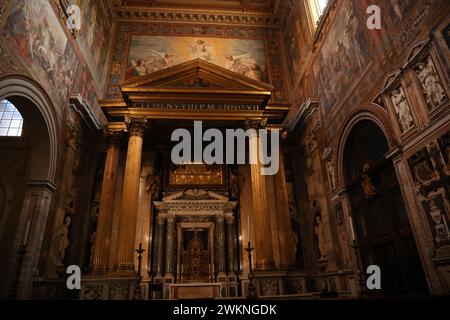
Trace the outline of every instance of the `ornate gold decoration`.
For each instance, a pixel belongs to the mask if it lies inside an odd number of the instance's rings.
[[[281,124],[289,109],[289,104],[280,103],[267,105],[272,93],[273,87],[265,83],[251,79],[202,60],[197,59],[146,75],[121,82],[120,87],[123,99],[98,101],[108,118],[134,117],[152,119],[212,120],[256,120],[264,127],[269,120]],[[190,87],[186,85],[200,79],[209,85],[206,87]]]
[[[169,175],[169,186],[192,185],[222,185],[224,180],[223,166],[217,165],[194,164],[184,164],[186,165],[172,166]]]
[[[183,254],[182,263],[182,276],[184,280],[207,280],[209,275],[209,259],[208,250],[204,250],[204,245],[202,241],[198,236],[198,232],[199,231],[195,230],[193,239],[190,240],[187,250],[184,250]]]
[[[137,135],[142,136],[144,132],[147,121],[146,118],[140,117],[135,117],[125,116],[125,122],[127,125],[129,132],[130,135]]]

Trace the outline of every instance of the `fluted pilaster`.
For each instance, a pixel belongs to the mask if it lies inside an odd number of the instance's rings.
[[[287,269],[293,265],[295,260],[295,245],[289,211],[289,200],[285,174],[283,154],[280,149],[279,156],[279,170],[274,179],[277,198],[277,209],[278,207],[277,217],[279,229],[280,266],[283,269]]]

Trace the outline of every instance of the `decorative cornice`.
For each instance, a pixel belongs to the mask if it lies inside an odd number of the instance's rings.
[[[166,6],[151,4],[153,5],[138,5],[132,2],[112,5],[111,10],[116,21],[128,21],[133,20],[150,22],[149,21],[185,23],[196,23],[211,24],[232,25],[262,27],[280,27],[283,21],[282,17],[287,6],[281,0],[275,0],[273,4],[269,7],[263,8],[251,7],[244,1],[238,1],[243,6],[234,8],[227,5],[230,2],[223,2],[224,5],[219,6],[220,2],[215,2],[216,8],[209,8],[192,6],[188,6],[192,1],[186,2],[186,6]]]
[[[297,107],[296,114],[292,117],[287,116],[285,123],[283,123],[283,127],[290,132],[294,130],[295,127],[299,124],[300,124],[307,119],[318,110],[319,103],[319,99],[317,98],[309,98],[309,99],[298,108]]]

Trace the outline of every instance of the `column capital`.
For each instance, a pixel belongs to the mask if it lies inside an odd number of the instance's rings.
[[[234,217],[231,215],[227,215],[226,214],[225,219],[226,224],[233,224],[234,222]]]
[[[266,127],[267,123],[267,118],[263,118],[259,120],[246,120],[245,123],[245,128],[248,129],[255,129],[255,130]]]
[[[157,222],[159,225],[163,225],[165,223],[166,217],[163,215],[158,215],[157,218]]]
[[[170,223],[174,223],[176,219],[174,218],[176,218],[175,215],[167,215],[167,222]]]
[[[124,121],[127,126],[130,135],[134,135],[143,136],[144,131],[147,121],[147,119],[143,117],[139,117],[125,116]]]
[[[119,144],[124,132],[122,131],[108,129],[104,129],[103,132],[103,134],[107,142],[108,147],[109,146],[113,145],[117,145]]]
[[[216,222],[222,223],[224,222],[224,218],[225,218],[223,214],[220,214],[216,216]]]

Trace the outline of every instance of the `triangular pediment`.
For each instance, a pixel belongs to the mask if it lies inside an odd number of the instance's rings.
[[[255,80],[231,71],[219,66],[200,59],[190,61],[142,76],[129,79],[120,83],[120,87],[124,91],[140,88],[199,88],[222,89],[251,90],[254,91],[269,91],[273,90],[271,85]]]
[[[212,201],[227,202],[230,200],[224,196],[211,191],[207,191],[202,189],[188,189],[188,190],[176,192],[162,199],[162,202],[168,202],[191,201]]]

